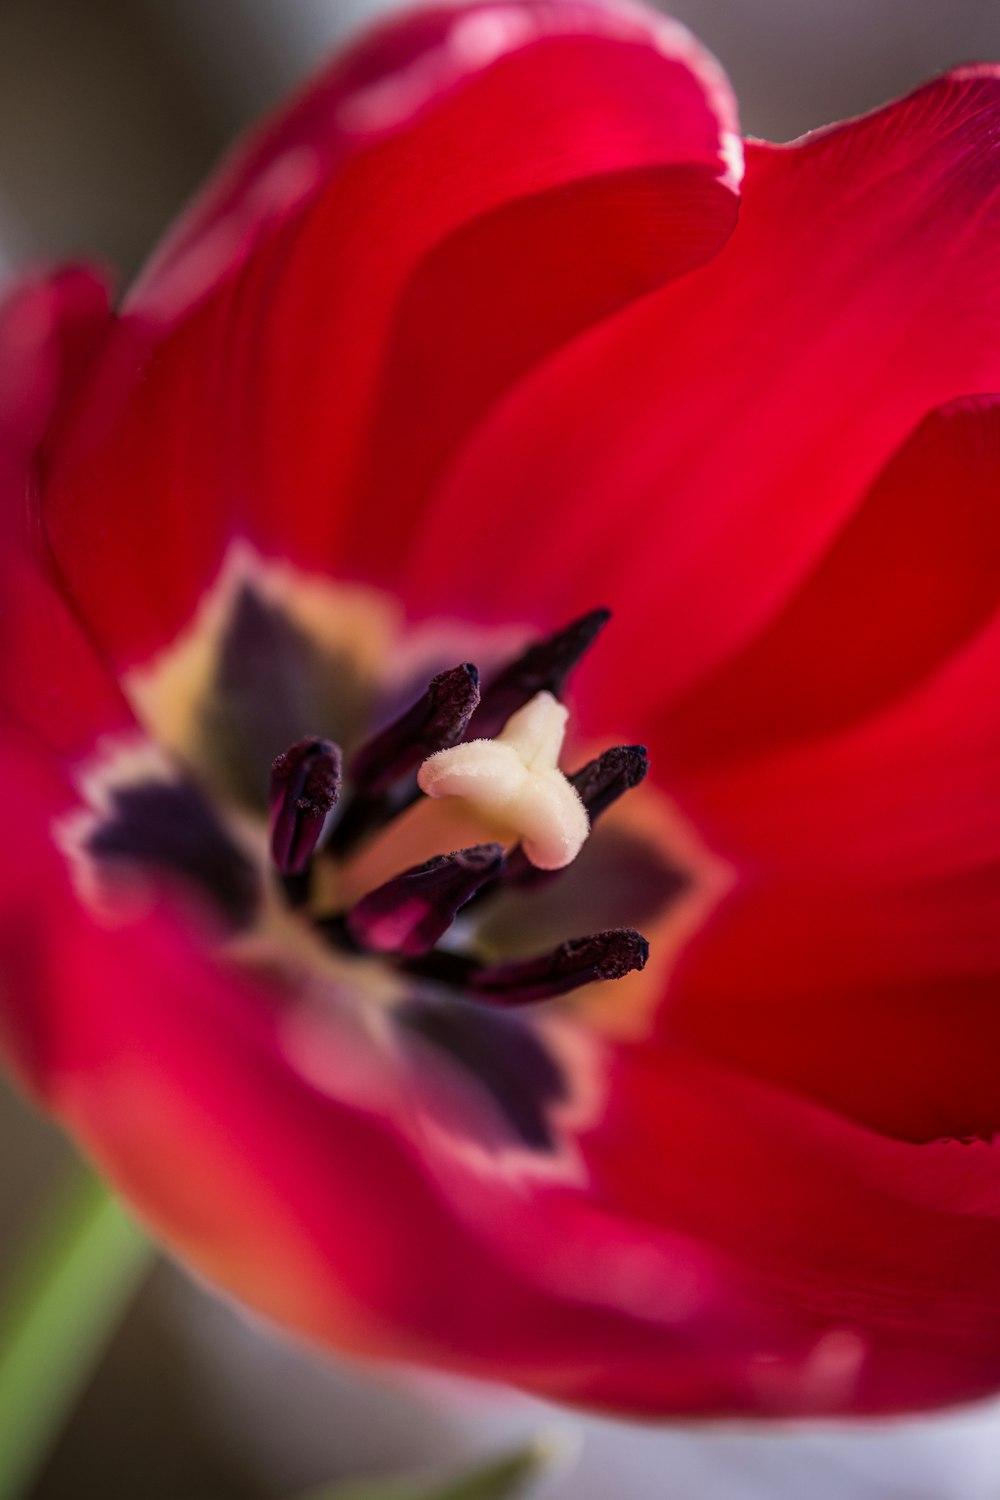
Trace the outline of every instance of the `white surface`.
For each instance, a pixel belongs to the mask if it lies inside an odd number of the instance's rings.
[[[541,1492],[550,1500],[997,1500],[1000,1495],[1000,1404],[919,1420],[784,1428],[642,1426],[580,1415],[498,1389],[405,1371],[338,1364],[309,1352],[177,1278],[177,1310],[193,1344],[193,1370],[222,1425],[275,1486],[291,1493],[326,1480],[453,1470],[541,1434],[555,1438],[576,1461],[562,1465]]]

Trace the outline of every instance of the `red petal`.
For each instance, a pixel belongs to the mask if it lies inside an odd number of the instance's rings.
[[[413,554],[407,587],[427,608],[449,595],[464,607],[536,614],[541,594],[554,618],[566,617],[596,597],[618,609],[618,625],[595,668],[608,718],[623,724],[652,690],[669,699],[723,661],[769,621],[824,553],[887,460],[928,410],[967,392],[1000,385],[1000,290],[995,263],[1000,197],[1000,73],[986,68],[956,73],[873,115],[782,148],[752,147],[739,226],[720,257],[579,339],[522,381],[472,438]],[[467,560],[456,600],[454,558]]]
[[[976,415],[995,421],[995,408],[981,406],[950,413],[943,431],[966,433],[968,465],[953,467],[968,486],[957,489],[937,469],[937,545],[926,552],[927,580],[900,599],[911,628],[901,635],[871,618],[873,681],[901,685],[915,667],[927,676],[862,723],[784,747],[767,757],[700,772],[692,764],[681,781],[686,802],[715,847],[741,870],[742,885],[687,957],[686,976],[665,1023],[677,1034],[752,1073],[774,1078],[877,1128],[915,1140],[1000,1133],[1000,1114],[988,1061],[996,1049],[995,1008],[988,1003],[1000,976],[1000,708],[1000,614],[995,596],[990,619],[974,619],[997,590],[995,524],[996,454],[974,483],[977,461],[990,451],[974,442]],[[913,471],[913,516],[917,531],[931,519]],[[974,518],[980,530],[978,557],[968,545],[967,523]],[[921,630],[928,613],[940,631],[939,642]],[[808,683],[812,665],[806,651],[799,674]],[[746,721],[734,719],[734,739],[746,733]],[[808,687],[802,693],[805,726],[810,703]],[[852,700],[835,696],[835,715]],[[781,727],[799,729],[792,714]],[[912,539],[897,535],[901,552]],[[879,653],[895,637],[895,651]]]
[[[617,1108],[591,1140],[591,1158],[610,1206],[625,1216],[642,1214],[736,1256],[755,1279],[761,1313],[769,1307],[772,1333],[785,1317],[811,1351],[790,1380],[787,1368],[770,1368],[767,1354],[755,1364],[758,1409],[886,1411],[952,1402],[988,1393],[1000,1382],[1000,1156],[986,1145],[915,1145],[889,1140],[845,1122],[836,1115],[697,1057],[648,1046],[624,1059],[616,1085]]]
[[[37,511],[37,449],[51,422],[70,404],[110,324],[105,286],[89,268],[75,267],[21,283],[0,307],[0,508],[3,516],[4,544],[0,559],[0,592],[4,601],[0,622],[0,705],[51,744],[69,752],[91,744],[95,734],[129,718],[113,680],[81,629],[63,595],[61,579],[49,553]]]
[[[999,610],[985,627],[905,699],[852,730],[700,776],[688,771],[682,783],[684,799],[713,843],[739,864],[768,878],[820,879],[843,890],[897,887],[983,871],[1000,861],[1000,712],[995,687],[1000,666],[1000,614]]]
[[[1000,1101],[997,1096],[995,1060],[1000,1042],[1000,1023],[996,1003],[1000,973],[965,976],[920,976],[908,982],[853,979],[839,982],[817,973],[797,990],[758,983],[737,989],[730,983],[738,965],[752,957],[747,944],[730,949],[729,975],[713,974],[711,990],[706,977],[678,997],[670,1017],[671,1034],[746,1075],[774,1081],[880,1133],[915,1142],[976,1138],[989,1141],[1000,1134]],[[716,935],[719,945],[727,942],[725,927]],[[994,904],[1000,880],[993,880]]]
[[[767,754],[789,741],[833,733],[899,699],[931,675],[993,616],[1000,602],[1000,400],[983,398],[958,402],[930,416],[892,460],[803,585],[772,624],[722,670],[669,712],[662,731],[671,768],[699,771],[714,762]]]
[[[133,662],[183,623],[234,533],[311,565],[381,576],[397,568],[428,487],[447,455],[503,388],[557,344],[717,250],[733,225],[737,140],[729,91],[714,65],[681,28],[652,14],[588,0],[443,8],[392,24],[326,72],[305,96],[243,152],[179,230],[133,297],[83,412],[58,447],[47,506],[52,543],[86,615],[122,661]]]

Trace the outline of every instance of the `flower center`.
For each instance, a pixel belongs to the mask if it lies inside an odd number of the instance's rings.
[[[631,928],[614,928],[573,937],[536,956],[486,963],[476,954],[475,929],[494,898],[506,888],[526,888],[561,871],[579,855],[594,819],[646,776],[647,758],[642,746],[615,746],[568,777],[558,767],[569,714],[554,694],[608,617],[598,610],[524,652],[497,672],[481,694],[479,669],[467,662],[436,674],[418,699],[352,753],[344,777],[342,752],[334,742],[316,737],[303,739],[276,756],[271,769],[270,855],[286,900],[333,946],[347,954],[379,956],[416,981],[448,987],[488,1004],[515,1005],[551,998],[596,981],[615,979],[646,966],[647,939]],[[317,867],[345,862],[422,798],[455,798],[493,839],[422,860],[393,874],[347,907],[329,909],[319,891],[342,885]],[[506,709],[512,710],[495,735],[475,734],[480,721],[491,730]],[[453,940],[459,913],[466,913],[465,947]]]
[[[443,1118],[470,1089],[491,1121],[478,1134],[552,1166],[559,1144],[595,1105],[596,1054],[605,1033],[639,1034],[662,993],[673,955],[715,899],[713,862],[647,777],[647,751],[637,744],[567,752],[566,683],[609,619],[600,609],[525,647],[500,630],[474,631],[437,623],[403,629],[386,597],[371,590],[325,583],[242,553],[230,561],[187,632],[159,659],[123,682],[146,734],[106,745],[81,775],[82,808],[56,830],[76,869],[82,895],[119,918],[144,909],[150,885],[191,911],[212,959],[266,976],[297,1067],[316,1082],[324,1056],[338,1073],[360,1032],[375,1049],[390,1048],[439,1126],[468,1145],[468,1121]]]

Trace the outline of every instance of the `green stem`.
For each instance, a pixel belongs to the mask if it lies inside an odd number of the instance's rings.
[[[422,1487],[388,1485],[336,1487],[314,1491],[303,1500],[512,1500],[523,1494],[525,1487],[549,1466],[559,1451],[544,1441],[536,1440],[519,1449],[496,1458],[474,1471],[441,1486]]]
[[[0,1318],[0,1500],[17,1500],[26,1495],[63,1425],[101,1357],[152,1258],[154,1250],[96,1176],[77,1170],[29,1236],[4,1293]]]

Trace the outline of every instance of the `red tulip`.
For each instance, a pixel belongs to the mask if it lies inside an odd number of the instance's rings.
[[[643,1413],[887,1412],[971,1398],[1000,1387],[1000,694],[1000,421],[990,390],[1000,385],[1000,71],[963,68],[874,114],[782,147],[750,143],[745,178],[730,92],[715,63],[673,22],[605,0],[499,0],[418,12],[369,36],[236,154],[176,228],[116,314],[85,268],[26,282],[7,304],[0,344],[0,485],[7,510],[0,672],[7,813],[0,933],[2,1035],[18,1071],[175,1252],[260,1311],[322,1342],[507,1380],[560,1399]]]

